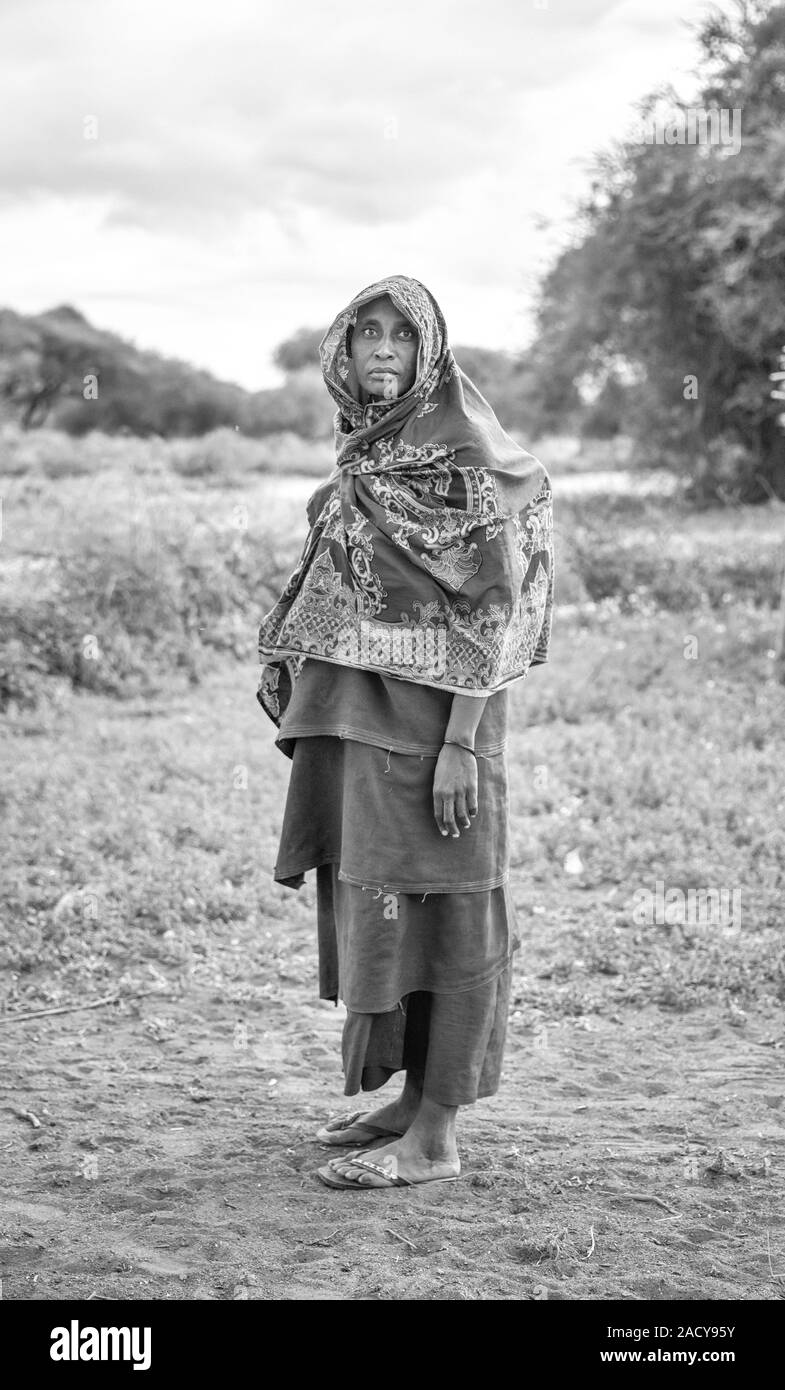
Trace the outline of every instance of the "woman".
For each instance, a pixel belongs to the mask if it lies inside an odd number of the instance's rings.
[[[327,1186],[366,1190],[456,1178],[461,1170],[455,1133],[458,1108],[498,1090],[508,1008],[512,954],[518,945],[508,887],[506,738],[507,686],[547,659],[553,592],[551,487],[545,468],[504,433],[487,403],[454,361],[440,308],[422,284],[395,275],[364,289],[334,321],[320,347],[325,382],[336,403],[337,470],[308,501],[309,532],[299,565],[260,630],[259,650],[264,666],[258,699],[279,728],[277,744],[293,763],[274,878],[297,889],[307,869],[316,868],[320,996],[347,1005],[342,1044],[346,1095],[379,1088],[398,1070],[406,1073],[401,1095],[378,1109],[333,1120],[317,1133],[323,1143],[344,1151],[317,1172]]]

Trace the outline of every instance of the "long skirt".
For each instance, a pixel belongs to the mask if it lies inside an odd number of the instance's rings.
[[[508,1008],[512,954],[518,946],[514,911],[506,883],[506,771],[503,760],[480,772],[480,816],[451,848],[459,889],[454,891],[444,869],[446,845],[432,819],[431,796],[435,759],[385,753],[376,747],[324,736],[297,739],[275,876],[277,880],[298,888],[306,868],[317,868],[320,997],[345,1002],[348,1013],[343,1036],[345,1095],[378,1088],[397,1070],[409,1070],[421,1076],[425,1094],[445,1105],[467,1104],[498,1089]],[[401,787],[411,809],[407,824],[395,818]],[[397,872],[390,877],[390,834],[404,839],[393,846]],[[417,892],[402,891],[407,872],[416,878]],[[495,886],[464,889],[468,861],[471,881]],[[379,800],[392,814],[379,817]],[[348,858],[355,872],[349,875],[343,866]]]

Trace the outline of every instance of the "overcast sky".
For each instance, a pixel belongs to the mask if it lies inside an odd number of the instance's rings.
[[[425,281],[443,306],[452,341],[519,348],[529,342],[538,281],[569,233],[571,209],[587,187],[591,155],[633,125],[633,103],[652,87],[671,80],[689,97],[697,51],[692,28],[709,7],[703,0],[392,0],[387,3],[314,0],[0,0],[0,303],[28,313],[70,302],[96,324],[253,388],[275,383],[271,349],[300,325],[325,325],[358,289],[388,273],[406,273]]]

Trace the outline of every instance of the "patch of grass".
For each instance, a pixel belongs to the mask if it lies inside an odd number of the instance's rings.
[[[25,431],[14,422],[4,422],[0,428],[0,474],[9,477],[28,477],[56,481],[69,478],[105,474],[118,467],[137,473],[160,466],[165,462],[168,446],[167,441],[154,438],[143,439],[127,435],[107,435],[97,430],[79,438],[59,430],[45,427]]]
[[[197,478],[211,485],[222,487],[229,482],[238,483],[246,474],[293,472],[320,477],[326,477],[334,465],[334,450],[330,442],[305,440],[291,432],[273,434],[257,440],[248,438],[228,428],[222,428],[198,439],[169,442],[168,460],[175,473],[188,478]]]
[[[785,843],[780,828],[785,802],[775,769],[785,756],[785,691],[772,676],[772,614],[737,604],[723,613],[627,615],[598,609],[578,626],[567,620],[555,629],[550,664],[512,692],[511,782],[512,856],[527,939],[527,973],[533,976],[528,997],[558,1011],[581,1013],[648,998],[674,1009],[733,998],[744,1004],[761,994],[782,998],[784,954],[780,897],[785,877]],[[737,931],[731,923],[635,922],[636,893],[655,894],[658,880],[666,889],[739,891],[742,920]],[[538,964],[552,973],[546,985],[536,983]],[[535,948],[528,959],[528,933],[534,928]]]
[[[785,565],[785,532],[778,508],[772,506],[719,509],[698,514],[676,500],[631,493],[612,496],[595,495],[559,498],[557,489],[555,506],[556,554],[560,602],[571,604],[617,599],[627,612],[646,607],[686,613],[707,606],[718,610],[733,602],[774,608],[779,602]]]
[[[6,477],[57,480],[83,476],[92,477],[104,476],[117,468],[140,476],[152,472],[170,474],[217,487],[242,481],[247,475],[290,472],[326,477],[334,465],[334,449],[331,440],[306,440],[286,429],[255,440],[226,425],[194,438],[139,438],[125,434],[109,435],[96,430],[78,438],[48,427],[25,431],[11,421],[0,424],[0,473]]]
[[[297,550],[295,541],[265,520],[262,500],[242,493],[223,495],[219,507],[180,486],[141,493],[125,475],[107,474],[104,493],[85,486],[80,478],[59,484],[60,498],[43,501],[37,488],[28,482],[9,496],[6,508],[6,560],[0,568],[0,706],[33,704],[47,689],[47,677],[65,678],[76,688],[125,695],[154,690],[167,673],[178,672],[192,682],[199,679],[209,651],[217,650],[245,658],[253,652],[259,618],[272,604],[290,572]]]
[[[719,623],[711,613],[691,624],[698,641],[696,658],[685,659],[681,617],[616,615],[612,621],[563,619],[555,631],[551,662],[512,690],[510,743],[512,886],[524,943],[522,1001],[544,1019],[613,1011],[648,1000],[677,1012],[708,1002],[721,1010],[780,1000],[783,993],[782,889],[785,866],[779,769],[785,757],[785,691],[771,679],[766,613],[736,607]],[[240,999],[265,998],[283,977],[316,979],[312,881],[298,896],[272,882],[289,763],[273,748],[273,729],[255,702],[256,664],[213,650],[202,686],[183,691],[170,677],[155,695],[119,701],[94,692],[17,713],[7,723],[3,802],[7,849],[0,901],[0,948],[9,1002],[100,994],[119,983],[203,981]],[[669,923],[635,923],[635,894],[659,881],[671,887],[741,889],[742,920],[738,931]]]
[[[0,613],[5,637],[0,650],[0,706],[33,703],[46,688],[48,675],[70,681],[75,687],[124,694],[153,689],[170,671],[198,681],[211,648],[247,656],[255,641],[256,628],[294,564],[304,536],[304,500],[313,485],[298,472],[307,458],[323,477],[331,464],[329,447],[282,434],[253,442],[225,429],[199,440],[141,441],[91,435],[78,442],[54,432],[33,432],[16,441],[17,458],[27,459],[28,471],[8,479],[4,501],[5,528],[0,566]],[[556,479],[557,608],[573,606],[587,619],[598,607],[616,613],[724,611],[735,603],[772,608],[779,600],[784,557],[780,517],[771,507],[692,513],[677,498],[636,491],[570,493],[566,482],[561,496]],[[61,446],[70,458],[79,449],[86,469],[46,478],[44,465]]]

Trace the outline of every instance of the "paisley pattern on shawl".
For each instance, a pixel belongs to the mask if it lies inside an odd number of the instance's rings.
[[[312,494],[307,507],[309,531],[299,563],[258,634],[263,671],[257,699],[278,725],[304,661],[309,657],[480,697],[523,679],[530,667],[547,661],[553,602],[552,490],[546,468],[502,430],[490,406],[453,359],[441,310],[425,287],[408,277],[394,276],[367,287],[337,316],[320,347],[324,380],[335,402],[336,472]],[[401,397],[362,405],[346,338],[361,305],[386,294],[419,332],[416,379]]]

